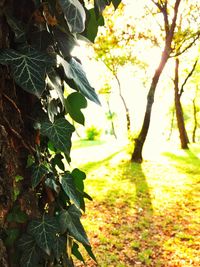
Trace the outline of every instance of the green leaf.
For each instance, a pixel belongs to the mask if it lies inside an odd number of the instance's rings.
[[[95,42],[94,41],[97,35],[98,29],[98,24],[96,15],[95,10],[93,7],[92,9],[88,10],[87,13],[86,27],[84,33],[83,33],[85,37],[91,41],[91,42]]]
[[[9,222],[24,223],[27,221],[28,217],[26,213],[22,211],[21,210],[19,206],[15,206],[9,214],[8,213],[7,220]]]
[[[57,260],[59,261],[59,260],[62,255],[62,254],[66,253],[66,249],[67,239],[61,236],[56,236],[55,243],[54,241],[53,248],[53,253]]]
[[[65,18],[69,27],[70,31],[74,33],[80,33],[84,31],[85,27],[85,22],[86,16],[85,11],[83,7],[78,0],[59,0],[61,7],[65,15]]]
[[[64,108],[64,98],[62,84],[61,79],[60,77],[54,69],[51,69],[50,73],[49,71],[48,73],[48,77],[47,82],[50,88],[50,89],[54,90],[57,96],[60,100]]]
[[[55,179],[51,178],[47,178],[45,181],[46,186],[47,186],[52,189],[56,192],[59,193],[60,189],[59,185],[56,183]]]
[[[51,161],[53,167],[54,169],[56,165],[57,166],[63,171],[65,170],[65,166],[62,160],[64,157],[63,158],[62,154],[59,153],[58,155],[57,153]]]
[[[68,172],[64,172],[66,173],[60,177],[60,182],[62,186],[63,189],[70,199],[71,200],[80,208],[80,200],[78,195],[77,192],[74,182],[73,176]]]
[[[7,238],[6,237],[5,242],[6,246],[12,246],[19,236],[20,234],[20,230],[18,228],[14,228],[12,229],[8,229],[6,230]]]
[[[121,2],[121,0],[112,0],[112,3],[115,9],[117,9],[117,8]]]
[[[37,244],[41,249],[49,255],[50,255],[51,251],[51,250],[53,247],[56,239],[56,235],[58,232],[59,231],[57,221],[54,217],[51,217],[47,215],[44,215],[41,219],[33,220],[29,223],[27,232],[34,237]]]
[[[74,242],[73,245],[72,249],[72,253],[76,258],[84,263],[85,263],[84,259],[82,255],[79,250],[79,245],[78,244]]]
[[[92,251],[92,249],[90,245],[84,245],[83,243],[83,245],[87,252],[90,257],[97,263],[97,260],[95,256]]]
[[[70,154],[71,144],[71,139],[72,133],[74,130],[74,126],[69,123],[66,119],[62,118],[56,120],[52,123],[53,122],[43,122],[41,125],[41,134],[47,136],[56,148],[65,153],[68,155]]]
[[[39,164],[41,165],[34,165],[32,175],[32,187],[35,188],[40,182],[44,175],[47,175],[45,174],[49,173],[49,171],[47,167],[43,164]]]
[[[56,40],[58,44],[58,46],[64,58],[68,57],[70,56],[73,49],[77,44],[77,42],[74,35],[70,33],[64,32],[57,28],[55,28],[54,31],[54,35]]]
[[[75,93],[70,94],[67,98],[65,102],[67,110],[69,113],[72,119],[81,124],[84,125],[85,119],[83,114],[80,110],[87,107],[87,101],[83,95],[77,92],[73,92]]]
[[[23,25],[21,21],[19,21],[6,12],[6,19],[10,27],[14,33],[15,35],[15,41],[18,42],[25,42],[26,38],[25,29],[25,25]]]
[[[75,238],[75,239],[83,244],[88,245],[90,245],[86,234],[84,229],[80,221],[81,213],[76,207],[75,205],[71,205],[67,211],[64,211],[60,214],[59,219],[61,230],[63,233],[67,231],[65,230],[68,230],[71,236]]]
[[[72,171],[71,175],[73,176],[75,185],[77,189],[81,192],[85,191],[84,190],[84,185],[83,180],[87,179],[86,178],[86,174],[82,171],[76,168]]]
[[[40,252],[37,246],[36,242],[32,236],[25,234],[18,240],[18,245],[19,249],[23,252],[20,261],[20,266],[23,267],[34,267],[38,266],[38,264],[40,257]]]
[[[53,63],[53,60],[46,54],[38,51],[34,49],[25,49],[22,51],[16,51],[12,49],[2,49],[0,52],[0,64],[10,65],[16,83],[26,91],[37,96],[39,98],[40,98],[45,88],[45,83],[46,69],[50,67]]]
[[[63,65],[65,72],[66,76],[70,79],[73,79],[81,93],[87,98],[96,103],[100,105],[100,102],[94,88],[92,88],[89,82],[83,69],[81,64],[73,58],[71,58],[69,62],[62,60],[61,63]]]

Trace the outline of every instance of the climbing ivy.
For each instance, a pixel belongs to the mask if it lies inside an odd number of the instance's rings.
[[[10,33],[13,37],[12,43],[6,49],[0,49],[0,64],[8,67],[11,75],[19,88],[37,97],[40,104],[37,109],[37,115],[32,124],[38,137],[35,147],[28,157],[27,162],[27,168],[31,174],[31,178],[29,186],[36,194],[40,200],[39,211],[35,217],[31,217],[18,206],[14,204],[7,217],[7,222],[16,224],[16,228],[7,229],[7,245],[14,244],[19,255],[17,266],[27,267],[48,266],[73,266],[72,255],[85,262],[78,248],[82,245],[94,261],[96,260],[86,233],[80,220],[82,214],[85,210],[85,198],[92,199],[84,190],[85,173],[77,168],[71,171],[66,162],[70,163],[71,138],[75,129],[70,121],[74,120],[83,125],[85,120],[82,109],[87,107],[87,99],[100,104],[97,94],[90,84],[79,60],[70,54],[79,38],[86,38],[93,42],[97,33],[98,27],[103,25],[103,19],[102,12],[106,6],[112,3],[116,9],[121,1],[95,0],[93,8],[87,9],[85,1],[73,0],[27,0],[27,8],[30,7],[32,14],[25,25],[23,18],[16,17],[13,9],[12,0],[5,4],[1,13],[5,18],[9,27]],[[44,202],[42,195],[44,191],[47,192],[48,197]],[[17,188],[21,178],[17,179],[15,187]],[[68,92],[67,87],[72,88],[72,93]],[[18,194],[16,194],[14,201],[17,200]]]

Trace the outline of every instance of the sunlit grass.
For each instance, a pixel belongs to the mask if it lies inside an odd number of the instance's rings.
[[[98,161],[80,164],[81,169],[87,172],[88,176],[86,182],[86,192],[90,194],[93,198],[93,202],[87,202],[87,206],[86,215],[84,215],[83,222],[88,233],[95,254],[101,267],[130,266],[200,266],[199,254],[198,251],[200,243],[198,223],[200,217],[199,204],[200,198],[199,192],[200,182],[200,174],[199,170],[200,162],[198,155],[200,154],[200,146],[191,146],[191,151],[173,150],[164,151],[157,159],[152,161],[148,158],[142,165],[130,163],[128,154],[120,149],[110,152],[107,156]],[[87,266],[96,266],[95,263],[88,259]],[[90,154],[87,158],[91,161]],[[88,151],[86,146],[84,152]],[[98,145],[95,150],[98,151]],[[75,266],[83,266],[78,264]]]

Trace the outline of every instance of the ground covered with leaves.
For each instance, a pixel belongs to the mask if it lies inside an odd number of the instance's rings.
[[[84,254],[86,266],[91,267],[99,266],[104,267],[149,266],[155,267],[162,266],[171,267],[180,266],[184,267],[195,266],[200,266],[200,237],[199,233],[200,203],[200,174],[199,170],[200,162],[200,146],[193,146],[189,151],[170,150],[163,152],[156,158],[150,159],[150,157],[141,164],[134,164],[129,161],[130,156],[124,151],[114,152],[101,160],[85,163],[82,167],[88,174],[86,185],[86,192],[93,196],[93,201],[87,203],[87,209],[82,221],[86,229],[98,262],[98,265]],[[76,267],[85,265],[76,261]],[[83,147],[82,152],[87,150],[87,147]]]

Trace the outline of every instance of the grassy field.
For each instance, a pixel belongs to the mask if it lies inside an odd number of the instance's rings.
[[[151,161],[150,157],[141,164],[134,164],[129,161],[130,156],[120,147],[99,143],[94,146],[92,145],[88,146],[84,145],[74,148],[80,156],[77,163],[81,169],[87,172],[86,190],[93,198],[93,202],[87,202],[87,209],[82,221],[86,229],[94,251],[98,261],[98,265],[86,256],[86,266],[115,267],[142,266],[150,266],[154,267],[163,266],[170,267],[180,266],[184,267],[195,266],[200,266],[200,209],[200,158],[200,146],[192,146],[189,151],[173,150],[169,149],[163,152]],[[106,147],[109,149],[101,158],[98,154],[102,147],[104,152]],[[88,162],[81,159],[82,155],[87,155]],[[83,264],[76,262],[76,266],[84,266]],[[94,153],[92,159],[89,153]],[[94,159],[94,154],[99,156]]]

